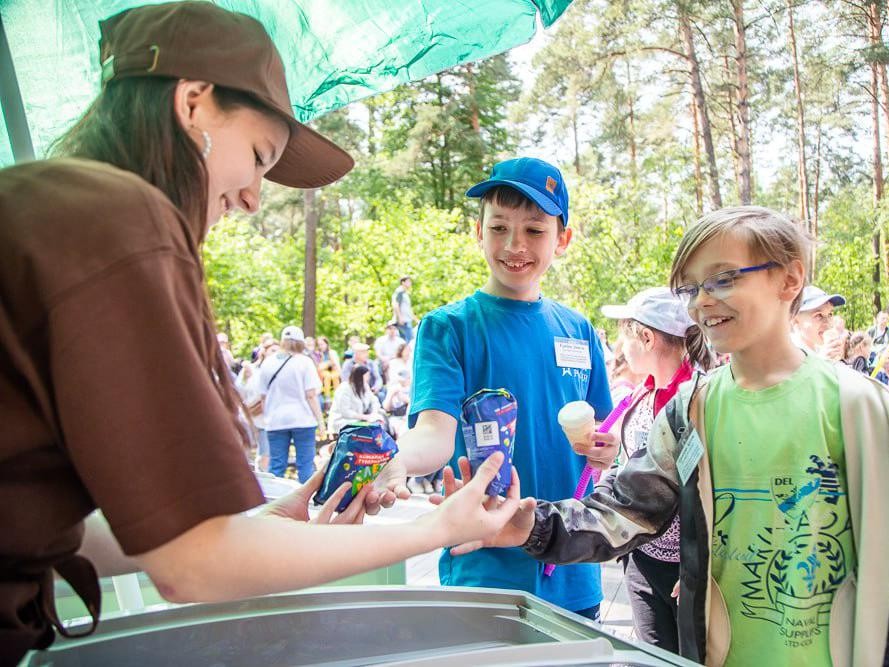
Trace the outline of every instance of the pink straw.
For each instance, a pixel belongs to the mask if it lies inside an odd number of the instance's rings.
[[[629,392],[609,414],[601,424],[597,430],[601,433],[607,433],[620,418],[629,407],[632,401],[635,392]],[[595,485],[599,480],[601,471],[592,467],[587,462],[579,478],[573,497],[573,499],[579,500],[585,496],[591,477]],[[556,564],[546,564],[544,570],[544,576],[551,576],[556,567]]]

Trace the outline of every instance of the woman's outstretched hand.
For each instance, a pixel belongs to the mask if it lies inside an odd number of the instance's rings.
[[[312,496],[321,486],[325,473],[325,467],[321,468],[302,486],[293,492],[270,503],[262,510],[262,514],[287,518],[299,521],[315,523],[354,524],[362,524],[365,513],[365,497],[370,490],[370,485],[364,486],[343,512],[335,515],[335,508],[351,486],[350,482],[343,483],[322,506],[316,518],[310,519],[308,508]]]
[[[429,497],[432,503],[440,506],[440,512],[446,521],[457,522],[452,543],[456,545],[450,550],[453,555],[463,555],[484,547],[506,547],[519,546],[526,542],[534,525],[534,510],[537,502],[532,498],[520,499],[520,481],[516,469],[512,467],[512,480],[506,498],[486,496],[485,489],[498,471],[503,459],[502,453],[498,452],[488,458],[479,468],[473,478],[468,459],[462,456],[458,462],[461,478],[457,480],[451,467],[444,468],[443,479],[445,496],[436,494]]]

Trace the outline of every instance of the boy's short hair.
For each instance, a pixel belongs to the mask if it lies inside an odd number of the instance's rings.
[[[540,206],[517,189],[504,185],[492,187],[480,197],[479,210],[479,221],[483,221],[486,207],[490,204],[494,204],[505,208],[522,210],[525,211],[545,213]],[[557,216],[560,226],[560,231],[565,229],[563,218],[560,215]]]
[[[794,224],[789,218],[771,209],[757,206],[740,206],[723,208],[705,215],[686,231],[674,256],[668,284],[674,289],[680,286],[681,276],[690,258],[699,248],[712,239],[730,232],[738,233],[745,238],[752,255],[764,262],[770,261],[782,266],[787,266],[794,260],[799,260],[804,268],[806,281],[810,275],[811,239],[799,224]],[[792,301],[790,311],[791,317],[798,312],[802,299],[803,289]]]

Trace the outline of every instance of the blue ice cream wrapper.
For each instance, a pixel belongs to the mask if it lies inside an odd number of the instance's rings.
[[[461,412],[461,426],[471,468],[474,475],[479,466],[495,451],[502,451],[505,457],[496,477],[489,483],[486,492],[489,496],[504,495],[510,486],[517,413],[517,401],[507,389],[482,389],[472,395],[463,402]]]
[[[382,427],[379,423],[356,422],[345,425],[341,430],[321,486],[313,498],[315,505],[322,505],[344,482],[351,482],[351,486],[335,509],[341,513],[350,503],[364,486],[373,482],[385,465],[394,457],[398,450],[395,441]]]

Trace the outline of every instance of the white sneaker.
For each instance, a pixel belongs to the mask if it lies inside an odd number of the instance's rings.
[[[430,495],[434,493],[435,491],[433,487],[432,483],[425,479],[422,482],[423,489],[423,493]]]
[[[407,486],[412,494],[419,494],[423,493],[423,487],[419,479],[420,478],[409,478],[407,482]]]

